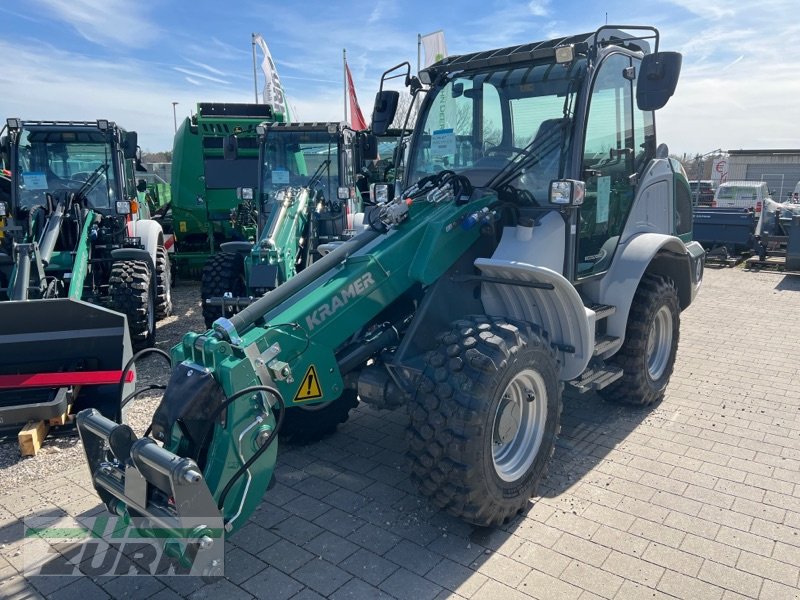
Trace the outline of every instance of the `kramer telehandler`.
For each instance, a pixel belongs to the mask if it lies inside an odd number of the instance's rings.
[[[134,351],[154,344],[156,318],[169,315],[171,304],[169,263],[160,226],[148,217],[146,206],[137,206],[134,182],[138,136],[105,119],[92,122],[26,121],[8,118],[4,149],[9,161],[10,195],[0,203],[0,217],[4,222],[0,248],[0,424],[51,419],[64,414],[70,405],[77,411],[88,406],[96,407],[109,417],[119,417],[119,390],[131,388],[134,374],[129,374],[123,386],[122,370]]]
[[[397,110],[398,92],[382,89],[386,79],[400,72],[414,94],[425,94],[410,143],[402,193],[374,208],[366,229],[230,318],[218,318],[209,332],[189,333],[172,351],[173,373],[145,438],[89,409],[77,418],[95,488],[111,512],[139,517],[175,533],[191,524],[198,537],[187,545],[209,575],[220,567],[203,557],[211,537],[200,525],[221,518],[228,533],[245,524],[271,482],[277,454],[277,435],[291,410],[358,399],[378,409],[405,406],[409,413],[408,445],[413,482],[437,506],[476,525],[493,526],[506,522],[527,506],[547,466],[559,428],[563,383],[636,405],[649,405],[662,399],[676,359],[681,311],[690,305],[702,281],[704,252],[691,238],[691,195],[684,171],[655,140],[654,111],[665,105],[678,83],[681,55],[659,51],[659,32],[652,27],[604,26],[595,32],[443,59],[412,78],[408,62],[384,73],[373,114],[374,133],[383,133]]]

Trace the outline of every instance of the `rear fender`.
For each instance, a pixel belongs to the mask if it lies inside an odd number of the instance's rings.
[[[634,236],[619,245],[610,269],[603,277],[584,283],[587,296],[596,302],[615,306],[617,311],[607,319],[607,334],[624,341],[629,314],[633,298],[644,273],[666,276],[676,284],[681,311],[687,308],[694,299],[702,280],[705,252],[697,242],[684,243],[675,236],[651,233],[643,233]]]

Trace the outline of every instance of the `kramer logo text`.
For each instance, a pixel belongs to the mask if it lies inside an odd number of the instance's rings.
[[[366,273],[357,279],[352,283],[335,294],[329,302],[323,304],[306,317],[306,323],[309,330],[312,330],[323,323],[340,309],[348,304],[352,299],[366,294],[375,284],[374,280],[371,273]]]

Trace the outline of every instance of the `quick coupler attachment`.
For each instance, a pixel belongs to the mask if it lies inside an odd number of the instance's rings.
[[[87,409],[77,414],[76,425],[83,444],[94,487],[110,512],[131,521],[141,536],[160,538],[167,547],[166,552],[190,562],[192,574],[214,577],[221,574],[223,566],[224,536],[223,520],[197,463],[191,459],[181,457],[160,446],[151,437],[138,438],[128,425],[117,423],[103,416],[96,409]]]

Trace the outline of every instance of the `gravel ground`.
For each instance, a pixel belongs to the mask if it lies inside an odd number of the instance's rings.
[[[46,477],[67,470],[84,461],[83,451],[75,430],[71,427],[64,431],[52,430],[36,457],[20,457],[15,432],[10,439],[0,442],[0,495],[8,493]],[[157,347],[167,351],[178,342],[187,331],[202,331],[204,327],[199,300],[200,296],[199,283],[191,282],[182,282],[173,288],[173,315],[157,324]],[[150,394],[146,394],[136,399],[128,411],[128,422],[140,436],[149,424],[151,416],[157,405],[159,397],[157,390]],[[168,376],[165,361],[158,357],[146,357],[137,366],[137,373],[140,384],[165,383]]]

